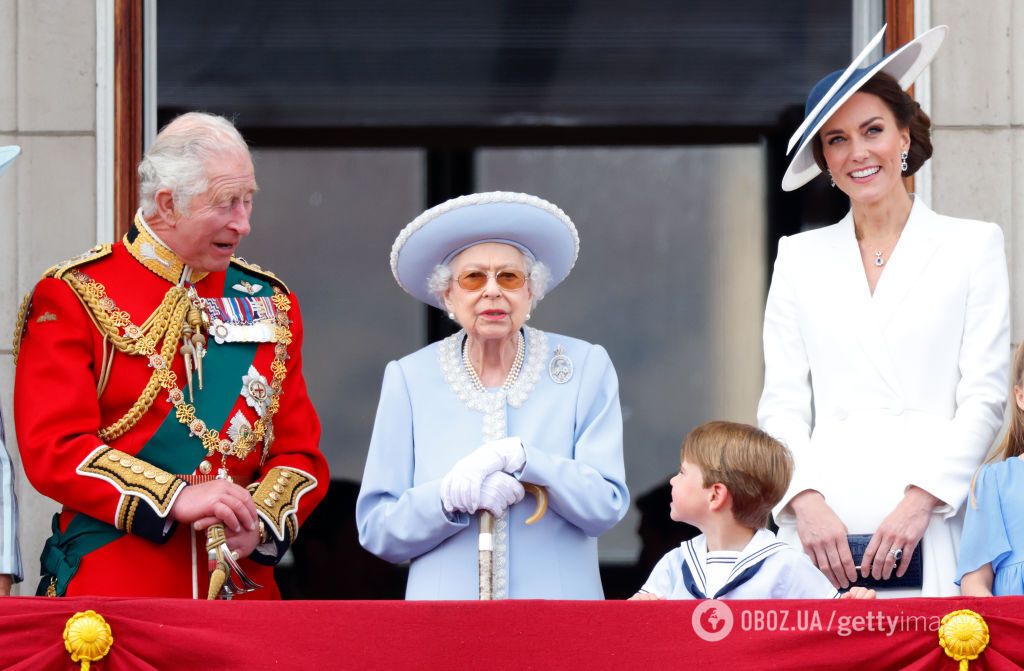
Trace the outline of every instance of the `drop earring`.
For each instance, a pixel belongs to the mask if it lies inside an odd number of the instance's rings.
[[[900,156],[901,158],[901,168],[902,172],[906,172],[908,168],[907,157],[908,159],[908,151],[903,151]]]
[[[836,185],[830,169],[826,171],[828,174],[830,182],[830,186],[834,188]]]

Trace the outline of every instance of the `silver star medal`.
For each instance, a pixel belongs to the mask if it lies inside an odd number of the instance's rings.
[[[554,351],[554,355],[549,364],[548,369],[549,375],[556,384],[563,384],[568,382],[572,378],[574,371],[574,367],[570,358],[565,354],[565,350],[562,345],[558,345]]]
[[[242,377],[242,388],[240,394],[246,401],[249,406],[253,408],[260,417],[263,417],[266,410],[270,402],[270,386],[266,377],[261,374],[254,366],[250,366],[248,374]]]
[[[237,443],[252,432],[252,425],[244,416],[241,411],[237,411],[230,421],[227,432],[233,443]]]

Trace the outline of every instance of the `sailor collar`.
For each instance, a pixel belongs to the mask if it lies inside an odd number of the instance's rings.
[[[764,561],[785,547],[784,543],[777,541],[775,535],[766,529],[759,529],[740,553],[734,566],[723,586],[713,595],[707,594],[707,582],[704,568],[707,555],[707,540],[703,534],[682,544],[683,554],[682,569],[684,584],[692,596],[699,599],[712,598],[720,598],[749,580],[760,570]]]
[[[140,209],[135,216],[133,224],[123,240],[125,247],[136,260],[153,273],[175,285],[198,282],[209,273],[197,271],[180,259],[150,228],[143,217]]]

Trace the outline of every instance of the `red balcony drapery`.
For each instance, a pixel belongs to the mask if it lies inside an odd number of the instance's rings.
[[[151,669],[344,669],[348,668],[539,669],[562,668],[606,669],[703,667],[737,669],[957,669],[957,664],[940,649],[935,625],[944,614],[967,607],[985,617],[992,640],[971,669],[1017,669],[1024,660],[1024,597],[855,601],[728,601],[733,630],[719,642],[703,641],[694,630],[693,615],[702,602],[576,602],[554,601],[456,602],[212,602],[168,599],[63,598],[0,598],[0,668],[20,670],[75,669],[61,639],[66,620],[75,613],[92,609],[107,619],[115,641],[108,656],[91,667],[96,671]]]

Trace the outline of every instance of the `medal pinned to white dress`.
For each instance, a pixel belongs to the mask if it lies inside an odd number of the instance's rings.
[[[561,345],[557,345],[554,351],[554,355],[550,361],[548,367],[549,377],[557,384],[565,384],[572,378],[574,371],[574,367],[572,362],[565,352],[565,348]]]

